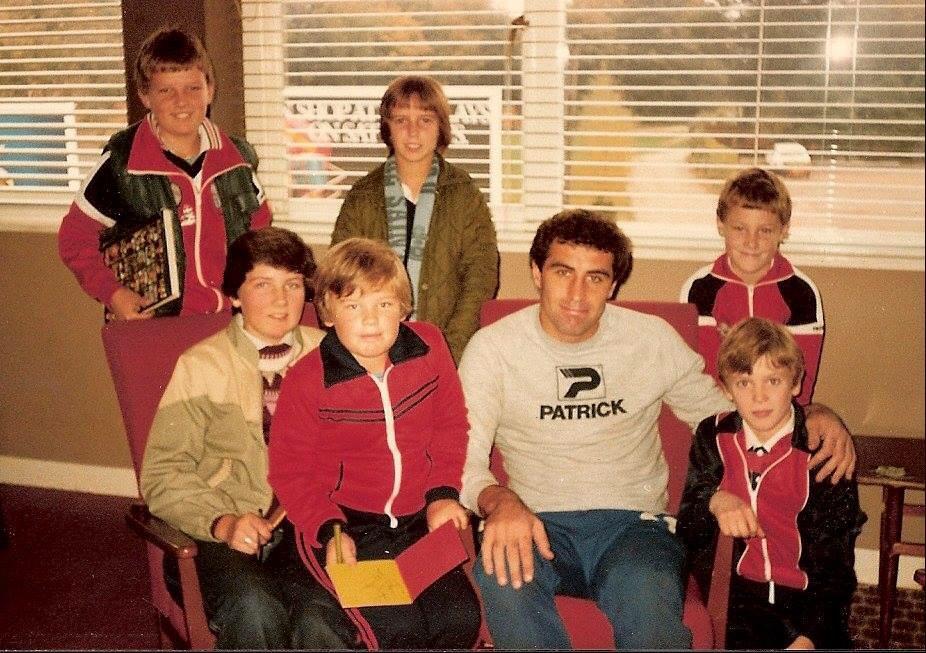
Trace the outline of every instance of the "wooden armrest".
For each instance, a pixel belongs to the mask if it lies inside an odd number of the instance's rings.
[[[159,518],[152,515],[144,503],[135,503],[130,506],[129,511],[126,515],[126,522],[144,539],[154,544],[163,550],[165,554],[178,559],[194,558],[199,551],[196,542],[187,535]]]
[[[183,611],[186,622],[186,633],[178,633],[168,620],[166,624],[173,637],[188,641],[190,650],[205,650],[214,648],[215,638],[209,628],[203,609],[202,598],[194,559],[198,553],[197,543],[186,534],[159,518],[152,515],[144,503],[139,502],[131,505],[126,515],[126,523],[145,540],[157,546],[166,555],[177,559],[180,589],[179,605]]]
[[[711,620],[714,632],[714,649],[724,649],[726,632],[733,550],[733,538],[722,534],[718,534],[710,587],[707,603],[707,607]]]

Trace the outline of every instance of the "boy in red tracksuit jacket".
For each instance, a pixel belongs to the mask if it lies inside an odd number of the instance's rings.
[[[736,323],[750,316],[763,317],[785,325],[798,343],[804,355],[806,374],[798,402],[807,406],[811,401],[820,360],[824,334],[824,318],[820,295],[814,283],[779,253],[779,246],[788,236],[792,205],[789,192],[779,177],[760,168],[750,168],[739,173],[727,181],[719,197],[716,213],[718,230],[725,242],[725,252],[713,264],[699,269],[683,285],[679,301],[696,304],[699,316],[699,352],[705,359],[707,371],[716,377],[717,352],[724,334]]]
[[[853,648],[848,631],[849,606],[857,583],[854,571],[854,542],[866,518],[859,505],[855,481],[817,482],[808,468],[809,452],[802,406],[791,400],[798,395],[803,368],[801,351],[785,327],[765,319],[749,318],[732,328],[719,351],[718,367],[724,391],[736,404],[737,412],[706,419],[699,426],[691,449],[688,475],[678,517],[677,532],[688,550],[688,562],[703,588],[709,583],[717,532],[737,538],[734,547],[735,570],[731,577],[727,639],[728,648]]]
[[[460,530],[467,526],[469,515],[458,501],[469,428],[461,386],[449,349],[438,327],[427,323],[401,321],[411,310],[411,288],[403,264],[386,243],[353,237],[331,248],[316,276],[316,301],[321,320],[330,330],[317,349],[292,368],[283,383],[272,426],[269,449],[269,481],[297,531],[300,552],[309,571],[333,592],[322,565],[336,561],[335,524],[339,524],[344,562],[395,557],[428,532],[451,520]],[[395,649],[430,648],[471,648],[481,627],[478,599],[462,567],[457,567],[423,592],[411,605],[372,607],[347,610],[362,640],[370,648]]]
[[[135,61],[134,77],[142,102],[149,111],[145,118],[110,137],[101,158],[88,176],[63,219],[58,234],[59,255],[86,293],[109,308],[115,319],[139,319],[167,315],[217,312],[231,309],[230,301],[221,291],[228,246],[241,234],[269,225],[271,213],[256,175],[257,157],[253,147],[244,140],[225,135],[205,116],[215,93],[212,64],[199,39],[181,29],[168,26],[148,36]],[[162,215],[166,209],[172,214],[182,296],[152,311],[143,309],[147,302],[141,295],[119,283],[114,273],[104,263],[100,249],[101,239],[131,233]]]

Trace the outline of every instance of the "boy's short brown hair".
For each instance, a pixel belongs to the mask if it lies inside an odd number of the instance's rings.
[[[543,221],[539,226],[532,242],[528,259],[542,271],[552,243],[558,242],[585,246],[612,254],[612,281],[616,284],[610,299],[614,299],[622,286],[630,276],[633,262],[631,241],[616,224],[614,220],[600,213],[582,209],[567,209]]]
[[[784,367],[792,374],[792,384],[799,384],[804,374],[804,355],[790,332],[782,325],[764,318],[750,317],[736,324],[726,335],[718,352],[718,373],[725,386],[734,374],[751,374],[756,361],[767,355],[770,364],[776,368]]]
[[[331,248],[318,268],[315,281],[315,300],[320,319],[323,323],[331,321],[332,313],[331,300],[351,295],[356,290],[376,290],[389,285],[397,296],[404,315],[408,315],[412,308],[412,295],[409,277],[401,261],[394,251],[385,243],[371,239],[355,237],[341,242]]]
[[[451,143],[450,107],[441,85],[431,77],[419,75],[409,75],[397,78],[390,83],[381,100],[379,111],[381,140],[386,144],[390,155],[395,152],[388,121],[394,108],[410,103],[411,96],[416,96],[422,107],[435,113],[439,122],[437,151],[442,154]]]
[[[760,168],[749,168],[738,173],[727,180],[719,196],[716,212],[717,217],[721,222],[725,222],[728,212],[735,207],[766,210],[774,214],[782,226],[788,226],[791,217],[792,205],[790,195],[783,181],[775,174]]]
[[[139,92],[148,93],[151,77],[157,72],[174,72],[198,67],[205,76],[210,87],[214,82],[214,73],[211,60],[198,37],[177,26],[171,26],[159,29],[147,37],[140,49],[134,63],[134,79]]]

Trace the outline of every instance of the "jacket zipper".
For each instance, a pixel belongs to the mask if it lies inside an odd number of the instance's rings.
[[[388,387],[388,376],[393,366],[389,366],[385,371],[381,381],[374,375],[369,375],[379,390],[384,411],[386,431],[386,442],[393,458],[394,478],[392,491],[384,506],[384,512],[389,518],[391,528],[397,528],[398,520],[392,512],[393,504],[400,490],[402,477],[402,456],[397,444],[393,412]]]

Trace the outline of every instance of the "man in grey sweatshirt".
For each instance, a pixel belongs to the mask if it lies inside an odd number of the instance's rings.
[[[705,417],[733,408],[704,370],[704,362],[663,319],[607,304],[629,276],[632,266],[631,242],[611,220],[586,210],[568,210],[554,216],[540,225],[530,251],[532,276],[541,300],[477,332],[466,348],[459,369],[472,425],[460,501],[486,520],[479,562],[475,569],[495,647],[569,649],[570,643],[552,598],[561,591],[594,599],[612,623],[617,648],[689,648],[692,636],[682,622],[684,552],[665,517],[668,477],[656,425],[663,402],[692,427]],[[811,431],[825,442],[812,464],[830,458],[817,477],[852,475],[855,459],[851,439],[837,417],[828,410],[818,410]],[[507,487],[500,485],[486,465],[493,444],[500,449],[509,478]]]

